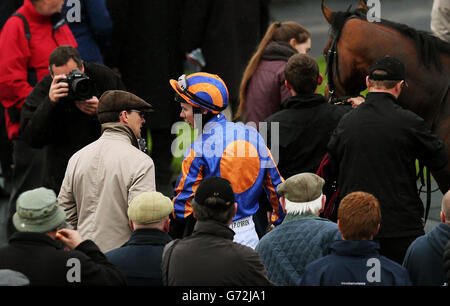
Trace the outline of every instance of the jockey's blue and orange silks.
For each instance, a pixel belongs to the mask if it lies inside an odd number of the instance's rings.
[[[261,136],[256,129],[242,124],[229,122],[222,114],[218,114],[206,124],[201,135],[191,145],[186,151],[183,159],[181,173],[177,179],[173,201],[174,205],[174,219],[182,219],[188,217],[192,212],[191,201],[202,179],[213,176],[218,176],[226,179],[231,183],[238,206],[234,221],[254,215],[259,207],[258,200],[262,192],[265,192],[272,208],[271,222],[277,226],[283,220],[284,214],[279,199],[280,195],[276,191],[276,186],[284,181],[278,170],[270,152]]]

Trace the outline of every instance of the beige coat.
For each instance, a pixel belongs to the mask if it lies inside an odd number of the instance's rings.
[[[434,0],[431,15],[431,29],[434,34],[441,39],[449,43],[450,43],[450,0]]]
[[[83,239],[92,239],[104,253],[120,246],[130,239],[131,231],[128,224],[127,208],[130,202],[136,195],[146,191],[155,191],[155,175],[153,162],[150,157],[136,148],[137,142],[132,131],[128,126],[118,123],[109,123],[102,125],[105,131],[99,139],[74,154],[69,161],[58,199],[59,203],[64,209],[67,215],[67,222],[80,232]]]

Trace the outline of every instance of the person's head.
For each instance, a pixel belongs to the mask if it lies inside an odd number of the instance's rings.
[[[322,178],[312,173],[302,173],[290,177],[284,182],[277,186],[277,191],[282,197],[280,198],[282,205],[285,209],[287,214],[298,214],[311,213],[317,215],[321,212],[324,206],[326,198],[322,193],[322,189],[325,182]]]
[[[319,72],[319,67],[315,59],[310,56],[306,54],[294,54],[288,61],[285,67],[284,74],[285,72],[286,83],[285,83],[288,89],[293,90],[297,94],[313,94],[316,90],[318,84],[322,82],[322,77]]]
[[[186,121],[191,127],[195,128],[194,115],[196,114],[200,114],[204,116],[202,121],[207,122],[210,118],[224,110],[228,104],[229,94],[225,83],[219,76],[203,72],[198,72],[187,76],[185,75],[180,76],[178,80],[170,79],[170,84],[175,92],[175,101],[180,103],[181,109],[180,117]]]
[[[145,121],[144,116],[144,112],[149,112],[153,111],[153,106],[132,93],[120,90],[110,90],[103,93],[99,100],[98,107],[98,118],[101,124],[112,122],[119,122],[130,127],[137,138],[141,138],[141,129]]]
[[[67,75],[73,70],[79,70],[84,74],[84,67],[83,62],[77,49],[71,46],[67,45],[63,45],[58,47],[53,50],[49,58],[49,71],[52,78],[56,75]]]
[[[50,16],[56,13],[60,13],[64,4],[65,0],[31,0],[32,4],[39,14],[46,16]]]
[[[450,190],[448,191],[447,191],[442,200],[441,210],[440,214],[441,220],[441,222],[446,223],[450,225]]]
[[[255,53],[250,60],[244,72],[240,86],[239,98],[240,102],[238,110],[235,116],[236,119],[241,116],[245,110],[247,87],[250,80],[258,67],[261,60],[263,52],[267,45],[273,41],[289,43],[298,53],[303,54],[308,52],[311,48],[311,35],[308,30],[296,22],[290,21],[285,22],[274,22],[269,26]]]
[[[381,212],[379,203],[376,197],[371,194],[364,192],[354,192],[345,196],[341,201],[338,210],[337,224],[344,240],[372,240],[375,235],[377,234],[380,227],[381,219]]]
[[[237,209],[237,205],[235,202],[235,195],[231,185],[228,180],[218,177],[210,177],[210,178],[203,179],[196,192],[192,204],[194,216],[200,221],[204,221],[213,220],[227,225],[231,224],[233,218]]]
[[[168,233],[170,224],[169,214],[173,211],[173,206],[172,202],[169,198],[158,192],[144,192],[134,197],[128,208],[128,214],[130,227],[133,231],[141,229],[157,229]]]
[[[402,90],[403,86],[407,85],[405,78],[405,67],[401,61],[393,57],[385,57],[376,60],[373,62],[370,68],[369,74],[366,78],[366,85],[370,92],[386,92],[391,94],[397,99]]]
[[[56,229],[65,223],[66,215],[63,209],[58,205],[57,198],[53,190],[52,190],[43,187],[27,191],[20,194],[16,202],[16,212],[13,217],[13,223],[18,232],[24,232],[44,233],[54,239],[56,234]]]

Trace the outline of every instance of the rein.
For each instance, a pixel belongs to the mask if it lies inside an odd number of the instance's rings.
[[[336,94],[336,87],[333,80],[335,75],[337,75],[338,82],[342,84],[339,72],[338,65],[338,56],[337,45],[344,26],[347,21],[354,18],[360,18],[356,15],[350,15],[345,21],[343,25],[337,32],[338,33],[332,32],[331,36],[334,37],[330,47],[330,48],[327,52],[327,62],[326,72],[328,76],[328,81],[329,101],[327,102],[334,104],[346,104],[347,99],[353,97],[351,96],[336,97],[335,92]]]

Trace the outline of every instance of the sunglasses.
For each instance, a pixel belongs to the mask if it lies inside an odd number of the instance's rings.
[[[132,110],[134,109],[128,111],[130,112],[134,112],[138,113],[139,116],[143,119],[144,119],[144,113],[138,110]]]

